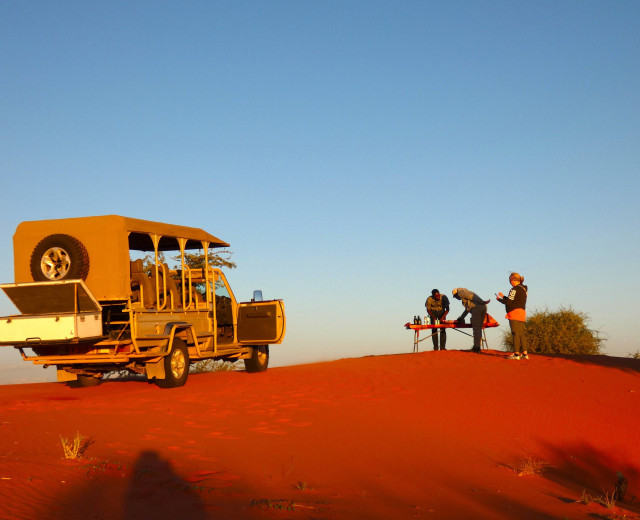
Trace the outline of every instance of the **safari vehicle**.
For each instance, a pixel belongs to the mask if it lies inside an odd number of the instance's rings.
[[[227,243],[200,229],[110,215],[105,216],[24,222],[18,226],[14,236],[14,259],[15,283],[0,286],[22,314],[0,318],[0,345],[16,347],[26,361],[57,368],[58,381],[67,382],[72,386],[90,386],[99,383],[105,373],[124,370],[144,375],[159,386],[167,388],[181,386],[187,381],[190,363],[208,359],[233,361],[243,359],[247,373],[267,370],[270,344],[281,344],[286,331],[283,300],[262,301],[258,290],[250,302],[238,303],[222,271],[209,266],[209,255],[213,248],[228,247]],[[200,250],[204,255],[204,268],[194,269],[185,264],[185,251]],[[181,260],[175,269],[170,269],[163,257],[170,252]]]

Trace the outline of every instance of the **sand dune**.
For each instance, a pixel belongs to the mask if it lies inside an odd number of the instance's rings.
[[[457,518],[518,519],[640,517],[640,361],[605,357],[533,357],[528,361],[507,361],[504,353],[490,351],[481,355],[455,351],[372,357],[273,369],[259,375],[239,372],[192,375],[185,387],[166,391],[142,381],[107,382],[96,388],[72,389],[54,383],[0,386],[0,519],[218,519],[235,518],[384,519]],[[630,483],[624,500],[611,510],[596,502],[582,504],[583,491],[595,498],[613,490],[617,472],[622,472]],[[91,441],[80,460],[64,460],[59,436],[70,438],[78,431]],[[519,474],[525,461],[544,461],[545,467],[535,475]]]

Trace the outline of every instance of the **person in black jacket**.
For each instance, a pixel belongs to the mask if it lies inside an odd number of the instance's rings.
[[[508,358],[516,360],[523,359],[528,359],[527,348],[527,341],[525,331],[527,286],[523,285],[524,279],[520,274],[514,272],[510,275],[509,280],[512,288],[506,297],[501,292],[496,295],[499,302],[504,304],[507,312],[506,317],[509,321],[513,339],[514,353]]]
[[[431,319],[432,324],[434,324],[438,321],[445,321],[450,308],[450,304],[447,296],[440,293],[438,289],[433,289],[430,297],[426,300],[425,304],[428,314]],[[438,340],[438,330],[435,330],[432,336],[433,346],[434,350],[446,350],[446,328],[441,328],[439,332],[440,342]]]

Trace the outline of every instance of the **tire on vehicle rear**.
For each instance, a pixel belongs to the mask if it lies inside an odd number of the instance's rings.
[[[77,376],[77,380],[67,382],[67,385],[72,388],[81,388],[97,386],[102,383],[101,375],[97,377],[86,375],[79,375]]]
[[[189,373],[189,367],[190,363],[189,358],[188,349],[184,341],[179,338],[174,338],[172,345],[171,353],[164,357],[163,363],[164,363],[165,379],[155,379],[156,385],[162,388],[173,388],[182,386],[186,383]]]
[[[30,270],[34,281],[51,281],[69,279],[87,279],[90,264],[88,252],[82,243],[74,237],[64,234],[54,234],[46,237],[35,246],[30,259]]]
[[[251,346],[251,357],[244,359],[245,368],[246,372],[253,373],[262,372],[267,370],[269,361],[269,345]]]

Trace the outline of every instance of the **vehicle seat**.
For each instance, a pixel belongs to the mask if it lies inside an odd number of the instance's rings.
[[[206,303],[202,295],[196,290],[194,290],[193,293],[195,304],[196,309],[200,308],[204,308],[204,304]]]
[[[155,288],[150,279],[144,271],[142,259],[138,259],[130,262],[131,276],[132,301],[140,301],[140,288],[142,288],[143,297],[144,301],[142,303],[145,308],[151,308],[155,302]]]
[[[159,277],[159,284],[161,296],[162,298],[163,286],[162,276],[166,273],[166,291],[167,305],[163,308],[170,309],[171,307],[171,298],[173,301],[173,308],[182,308],[182,299],[181,292],[178,288],[175,280],[169,273],[169,268],[167,264],[163,262],[163,268],[158,269]],[[152,280],[155,280],[155,268],[152,271]],[[174,296],[172,298],[168,295]]]

